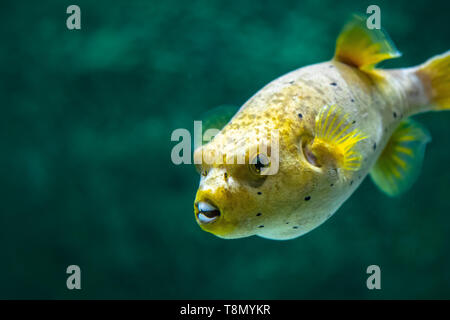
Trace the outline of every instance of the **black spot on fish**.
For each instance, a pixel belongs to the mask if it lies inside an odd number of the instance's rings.
[[[330,184],[330,187],[333,187],[334,185],[335,184]]]
[[[397,113],[395,112],[393,112],[393,117],[396,118],[397,117]]]
[[[261,225],[257,228],[263,228],[264,226],[265,225]]]
[[[293,229],[298,229],[298,226],[293,226]]]
[[[377,150],[376,149],[377,146],[375,142],[373,145],[373,150]]]
[[[289,81],[289,84],[292,84],[296,81]]]
[[[263,214],[261,213],[257,213],[256,216],[261,216]]]
[[[224,176],[224,178],[227,179],[228,177],[228,175],[225,171]]]
[[[263,193],[261,192],[257,192],[258,195],[261,195]]]
[[[330,82],[330,85],[335,86],[337,86],[337,83],[336,82],[332,82],[331,84]]]
[[[353,99],[351,99],[351,102],[355,102],[355,100]]]
[[[299,112],[298,116],[301,120],[303,117],[304,116],[300,113]]]
[[[355,120],[351,123],[354,124],[356,123],[356,120]]]
[[[352,185],[354,181],[352,180],[350,183],[350,185]]]
[[[305,201],[309,201],[311,198],[312,197],[308,196],[304,198]]]
[[[286,224],[289,224],[289,222],[286,222]]]

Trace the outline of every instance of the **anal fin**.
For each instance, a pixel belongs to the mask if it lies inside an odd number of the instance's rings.
[[[403,120],[391,137],[382,153],[370,173],[372,179],[377,186],[385,193],[390,196],[396,196],[408,190],[416,180],[420,172],[422,166],[426,144],[431,141],[431,136],[425,128],[416,122],[410,119]]]

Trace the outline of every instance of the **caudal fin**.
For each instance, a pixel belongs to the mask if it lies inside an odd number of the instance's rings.
[[[432,106],[432,110],[450,110],[450,51],[448,51],[443,54],[433,57],[422,65],[417,70],[417,74],[422,80],[429,96]]]

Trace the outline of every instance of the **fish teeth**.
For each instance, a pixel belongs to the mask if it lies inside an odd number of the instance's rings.
[[[218,217],[215,217],[209,218],[205,216],[205,215],[200,212],[197,216],[198,216],[199,221],[203,223],[208,223],[213,221]]]
[[[198,208],[200,212],[203,212],[216,211],[219,209],[215,207],[208,203],[204,202],[199,202],[198,204]]]
[[[199,222],[204,223],[209,223],[215,221],[220,215],[220,210],[214,206],[206,202],[200,201],[197,205],[198,211],[199,211],[197,215]]]

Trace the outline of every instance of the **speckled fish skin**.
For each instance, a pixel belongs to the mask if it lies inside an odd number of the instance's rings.
[[[401,119],[417,112],[428,98],[420,81],[411,70],[384,71],[386,85],[376,84],[374,79],[358,69],[336,61],[331,61],[298,69],[281,77],[267,85],[247,101],[231,121],[210,143],[203,147],[203,154],[214,153],[218,150],[235,154],[246,151],[252,143],[263,141],[268,144],[267,133],[275,129],[279,129],[280,143],[280,154],[279,171],[276,175],[263,177],[264,181],[260,186],[252,186],[248,177],[234,178],[233,171],[239,171],[236,165],[219,165],[208,168],[208,175],[201,179],[196,201],[209,201],[221,208],[223,221],[209,225],[202,225],[202,228],[224,238],[236,238],[253,235],[276,239],[289,239],[297,237],[317,227],[330,217],[355,190],[367,174],[395,128]],[[314,167],[306,160],[301,147],[302,138],[314,136],[314,123],[317,115],[322,106],[336,104],[345,111],[369,138],[360,142],[357,146],[363,158],[361,167],[344,182],[339,180],[334,171],[325,171]],[[410,99],[407,92],[415,92],[415,99]],[[223,177],[226,171],[228,178]],[[396,84],[389,87],[388,83]]]
[[[429,140],[426,130],[417,125],[402,126],[411,115],[425,111],[450,109],[450,52],[433,58],[418,67],[392,70],[374,69],[376,63],[400,55],[383,31],[367,31],[364,19],[356,16],[344,29],[338,39],[335,57],[330,61],[301,68],[272,81],[248,100],[226,126],[208,143],[194,152],[194,158],[211,158],[220,153],[231,158],[245,155],[246,164],[223,164],[219,161],[201,165],[201,180],[194,204],[195,216],[201,228],[220,237],[230,239],[254,235],[277,240],[292,239],[311,231],[332,216],[357,188],[369,172],[380,190],[391,196],[404,192],[414,178],[414,170],[419,173],[425,145]],[[251,171],[256,146],[270,146],[275,131],[279,134],[279,153],[274,152],[279,164],[278,173],[271,175],[258,175]],[[418,143],[410,148],[396,143],[400,143]],[[401,159],[401,153],[410,157]],[[398,175],[397,168],[404,170]]]

